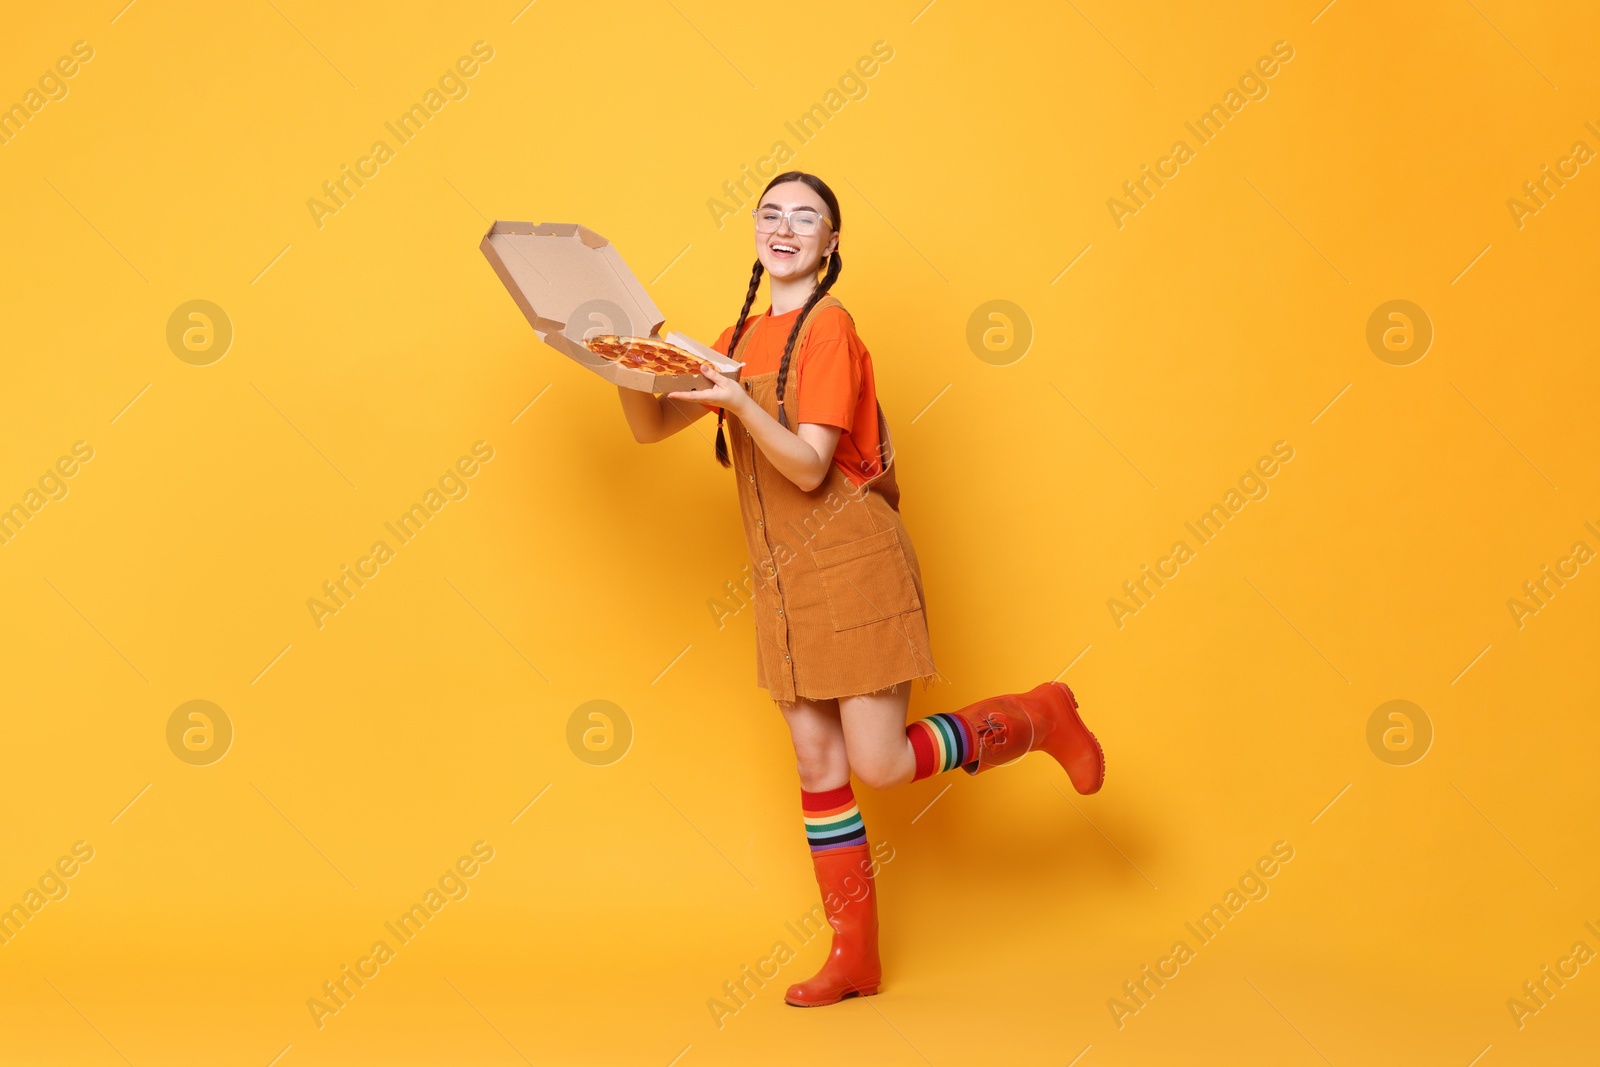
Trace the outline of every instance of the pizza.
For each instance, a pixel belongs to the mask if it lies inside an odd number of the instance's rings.
[[[710,362],[680,347],[656,338],[643,338],[614,335],[598,335],[580,342],[584,348],[618,365],[662,375],[699,374],[701,366]]]

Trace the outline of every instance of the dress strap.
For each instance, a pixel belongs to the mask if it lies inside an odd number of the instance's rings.
[[[893,458],[890,433],[886,417],[879,400],[877,404],[877,411],[879,427],[879,452],[880,470],[879,477],[888,470]],[[818,302],[802,327],[802,332],[796,343],[796,351],[800,349],[816,313],[828,307],[839,307],[850,318],[853,327],[853,317],[838,299],[831,292],[824,295]],[[798,425],[798,416],[796,407],[794,425]],[[794,391],[797,405],[798,386]]]
[[[842,302],[830,292],[823,295],[806,315],[795,340],[794,353],[796,357],[803,351],[809,333],[818,313],[830,307],[838,307],[843,310]],[[790,413],[789,426],[798,427],[798,382],[799,376],[796,372],[793,376],[792,389],[786,381],[783,408]]]
[[[838,298],[830,292],[823,295],[806,316],[795,342],[795,353],[802,351],[811,327],[815,320],[817,313],[831,307],[838,307],[849,317],[849,312]],[[879,401],[877,408],[879,427],[879,450],[880,472],[873,480],[888,472],[893,459],[893,452],[887,420]],[[757,314],[749,318],[730,357],[736,360],[740,360],[754,333],[756,325],[766,316]],[[795,374],[792,388],[786,383],[784,407],[790,413],[790,426],[798,426],[798,403],[799,375]]]

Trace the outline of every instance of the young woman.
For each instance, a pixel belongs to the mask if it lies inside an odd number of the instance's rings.
[[[839,203],[831,189],[815,175],[791,170],[772,179],[753,210],[756,259],[740,316],[714,347],[746,364],[738,382],[703,364],[706,387],[658,396],[618,387],[624,413],[638,442],[658,442],[717,409],[716,459],[734,468],[753,573],[758,685],[768,689],[788,723],[796,755],[806,833],[833,938],[831,954],[817,975],[788,988],[787,1003],[816,1007],[878,992],[881,983],[873,861],[850,784],[851,772],[870,787],[885,788],[960,767],[972,775],[1042,749],[1062,765],[1079,793],[1094,793],[1104,781],[1102,748],[1077,714],[1075,697],[1064,683],[1046,682],[1025,693],[995,697],[906,725],[910,680],[934,677],[918,559],[900,516],[889,429],[876,399],[872,362],[847,312],[830,291],[841,274]],[[769,278],[770,307],[764,315],[748,318],[764,272]]]

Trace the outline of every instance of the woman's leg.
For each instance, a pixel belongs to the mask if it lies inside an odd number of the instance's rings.
[[[884,789],[923,778],[970,763],[978,750],[972,725],[960,714],[939,713],[906,725],[910,683],[906,682],[872,694],[838,698],[850,767],[862,781],[875,788]]]
[[[846,756],[857,777],[878,790],[958,768],[973,774],[1020,760],[1028,753],[1042,750],[1063,767],[1079,793],[1096,793],[1106,779],[1106,754],[1079,714],[1077,698],[1063,681],[1047,681],[1025,692],[988,697],[953,712],[940,712],[904,726],[910,682],[877,693],[838,697],[838,710],[845,735]]]
[[[906,725],[909,696],[909,681],[875,693],[837,698],[850,769],[866,784],[881,790],[960,767],[973,773],[1009,763],[1034,750],[1045,750],[1066,769],[1078,793],[1097,792],[1104,778],[1104,759],[1100,745],[1079,717],[1075,698],[1063,682],[1046,682],[1028,692],[983,699],[955,712],[938,713]]]
[[[839,704],[835,699],[816,701],[800,697],[793,703],[777,703],[790,729],[802,790],[820,792],[848,784],[851,769],[847,753],[845,736],[841,726]]]
[[[851,768],[837,700],[814,701],[802,698],[779,706],[790,728],[801,784],[801,803],[805,832],[832,939],[828,958],[815,976],[790,986],[784,997],[789,1004],[805,1007],[832,1004],[844,998],[877,993],[881,979],[873,866],[865,828],[850,785]]]
[[[801,785],[802,814],[808,842],[813,854],[863,844],[866,840],[864,824],[850,785],[851,770],[837,701],[799,698],[795,702],[778,704],[790,728]]]
[[[906,718],[910,693],[910,682],[902,682],[894,687],[871,694],[843,697],[837,701],[849,766],[862,782],[875,789],[886,789],[912,780],[916,767],[915,755],[907,731]]]

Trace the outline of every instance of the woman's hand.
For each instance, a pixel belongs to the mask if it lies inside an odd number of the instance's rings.
[[[740,383],[703,364],[700,372],[711,383],[705,388],[664,394],[668,399],[720,404],[726,413],[737,416],[754,442],[781,473],[804,491],[810,492],[822,484],[828,472],[842,429],[837,426],[802,422],[795,430],[785,428],[753,399]]]
[[[720,406],[727,413],[743,415],[751,399],[739,383],[721,373],[708,363],[701,363],[700,372],[710,383],[707,387],[670,392],[664,395],[671,399],[700,402]]]

